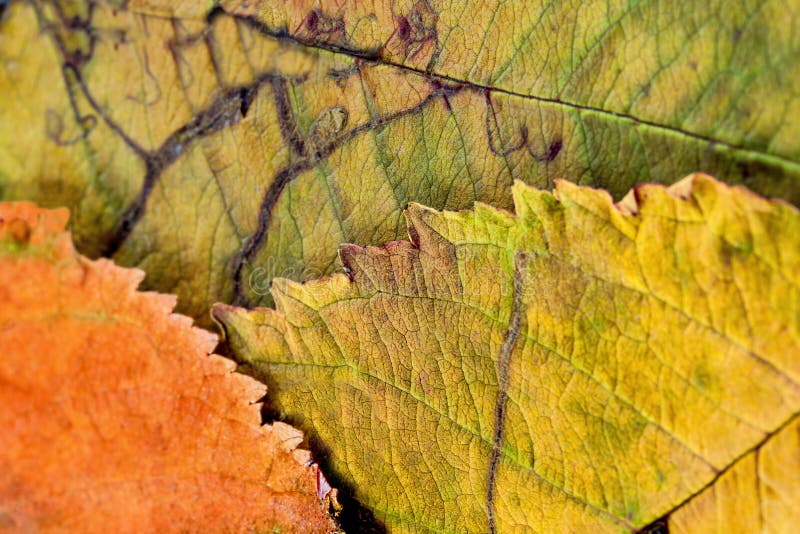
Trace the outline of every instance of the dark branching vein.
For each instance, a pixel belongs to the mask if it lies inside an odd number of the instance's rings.
[[[304,140],[301,135],[298,128],[294,111],[291,106],[287,82],[284,78],[278,77],[272,80],[272,87],[278,118],[278,124],[283,138],[288,144],[293,155],[301,157],[306,155],[306,149]]]
[[[242,276],[244,267],[263,246],[269,229],[273,210],[283,191],[288,184],[302,173],[312,168],[340,147],[362,134],[379,129],[396,120],[419,113],[433,101],[455,94],[462,90],[464,86],[439,86],[417,105],[395,112],[380,116],[375,116],[366,122],[342,133],[327,142],[320,145],[311,153],[305,146],[306,153],[304,157],[278,172],[268,187],[261,204],[257,228],[232,260],[233,305],[248,306],[248,301],[243,289]],[[296,132],[296,126],[292,124],[281,125],[281,132]],[[294,117],[290,114],[285,117]]]
[[[494,429],[487,481],[487,492],[486,505],[488,529],[491,534],[496,533],[496,522],[494,509],[497,471],[502,452],[502,447],[504,438],[505,418],[508,396],[510,357],[520,335],[523,306],[522,300],[524,263],[528,258],[523,252],[516,252],[514,259],[513,292],[513,301],[509,324],[497,361],[498,385],[498,394],[495,408]]]
[[[220,95],[206,108],[198,113],[186,124],[171,134],[157,150],[145,153],[143,157],[146,164],[146,172],[143,184],[138,196],[126,209],[109,241],[104,254],[110,256],[118,250],[144,212],[148,198],[157,180],[165,169],[175,161],[183,152],[188,144],[196,139],[221,130],[239,122],[246,114],[259,88],[266,82],[280,76],[271,72],[260,75],[252,84],[230,88]],[[83,88],[88,100],[90,94]],[[101,115],[99,108],[94,109]]]
[[[246,23],[254,29],[265,35],[278,39],[283,39],[302,46],[363,59],[389,66],[447,84],[459,85],[467,89],[482,93],[489,92],[506,95],[527,100],[541,102],[578,111],[594,112],[611,120],[623,120],[694,139],[729,149],[748,153],[778,164],[789,166],[800,173],[800,162],[785,156],[770,153],[763,150],[744,146],[681,128],[641,118],[631,114],[560,99],[530,94],[480,83],[473,81],[417,68],[406,64],[387,59],[382,53],[382,47],[369,50],[362,50],[317,39],[310,39],[291,33],[287,30],[270,28],[252,17],[230,13],[231,16]]]

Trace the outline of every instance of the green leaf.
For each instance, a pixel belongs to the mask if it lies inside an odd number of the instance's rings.
[[[647,185],[635,189],[616,206],[606,192],[559,181],[553,194],[518,183],[513,188],[516,216],[479,203],[472,212],[439,212],[413,204],[406,211],[411,242],[394,242],[380,248],[348,245],[339,251],[346,273],[304,284],[275,279],[271,289],[278,309],[247,310],[218,304],[213,310],[236,357],[267,378],[277,411],[317,436],[330,450],[331,467],[392,530],[415,532],[520,532],[635,531],[681,506],[689,497],[703,490],[800,412],[800,212],[784,202],[764,200],[741,187],[729,187],[704,175],[693,175],[670,187]],[[765,503],[782,500],[784,494],[760,494]]]
[[[304,281],[333,271],[336,248],[341,242],[378,243],[403,237],[402,209],[411,201],[437,208],[464,209],[479,201],[510,209],[513,180],[548,189],[561,175],[620,195],[641,181],[666,182],[700,169],[770,196],[800,202],[800,123],[788,119],[800,113],[795,89],[800,83],[800,46],[792,29],[800,16],[795,2],[712,1],[668,8],[654,2],[475,2],[456,5],[429,0],[338,3],[330,1],[261,2],[62,1],[18,0],[5,7],[0,27],[0,197],[69,207],[76,241],[84,254],[113,256],[121,264],[139,266],[149,273],[144,286],[179,294],[179,310],[203,318],[211,301],[269,305],[268,282],[277,275]]]

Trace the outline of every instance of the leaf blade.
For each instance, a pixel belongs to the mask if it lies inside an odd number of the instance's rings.
[[[440,212],[413,205],[407,210],[412,243],[396,242],[382,248],[346,246],[340,253],[348,274],[302,284],[280,279],[272,284],[277,310],[214,307],[236,355],[277,382],[276,407],[331,446],[334,469],[358,488],[359,494],[390,526],[401,530],[509,529],[522,524],[537,530],[596,529],[629,532],[650,523],[696,492],[797,412],[800,398],[797,376],[796,245],[797,210],[783,203],[768,201],[698,174],[668,189],[658,186],[637,187],[634,201],[617,208],[606,193],[561,182],[552,194],[518,184],[514,188],[517,216],[480,206],[474,212]],[[369,481],[378,478],[386,483],[377,489]]]
[[[175,297],[135,291],[144,273],[118,267],[108,260],[91,261],[76,254],[66,228],[67,210],[44,210],[29,203],[0,203],[0,313],[2,357],[0,361],[0,417],[4,430],[0,438],[0,524],[20,531],[37,530],[99,531],[113,529],[168,531],[290,529],[327,533],[337,529],[326,508],[333,497],[329,487],[321,496],[316,483],[324,479],[306,451],[297,449],[303,434],[286,424],[260,426],[260,399],[266,393],[263,385],[235,371],[233,362],[213,353],[217,336],[193,327],[189,318],[172,313]]]

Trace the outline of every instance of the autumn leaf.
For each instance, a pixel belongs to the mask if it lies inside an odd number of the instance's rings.
[[[75,254],[69,234],[65,230],[67,210],[42,210],[29,203],[0,203],[0,429],[0,532],[243,532],[247,531],[328,532],[336,528],[326,509],[333,495],[307,452],[296,448],[303,438],[298,430],[281,423],[261,427],[258,401],[265,393],[264,385],[236,372],[233,362],[211,353],[217,336],[193,327],[189,318],[171,313],[175,297],[135,291],[144,273],[118,267],[108,260],[91,261]]]
[[[800,247],[800,213],[786,202],[765,200],[742,187],[730,187],[698,173],[667,188],[653,184],[635,188],[617,205],[606,192],[561,181],[552,194],[517,183],[513,189],[516,215],[478,203],[473,211],[439,212],[412,203],[406,213],[411,242],[397,241],[380,248],[346,245],[339,251],[346,273],[302,284],[278,278],[271,289],[278,309],[245,310],[220,304],[213,309],[236,356],[269,380],[275,411],[309,430],[330,448],[333,469],[391,530],[415,532],[562,532],[635,531],[666,515],[687,531],[704,533],[716,510],[729,510],[741,495],[748,512],[729,515],[727,532],[750,532],[753,510],[760,510],[774,532],[789,532],[796,523],[797,420],[800,409]]]
[[[714,0],[664,8],[660,3],[598,2],[504,2],[493,0],[456,4],[428,0],[243,2],[79,1],[17,0],[6,6],[0,31],[0,196],[70,207],[78,248],[91,256],[104,254],[148,272],[146,286],[179,294],[179,309],[205,321],[209,303],[271,304],[267,286],[276,275],[304,281],[332,272],[339,243],[378,244],[404,236],[403,208],[412,200],[439,209],[466,209],[476,201],[511,209],[514,179],[548,189],[562,175],[621,194],[640,181],[666,182],[700,169],[769,195],[800,203],[800,123],[789,119],[799,114],[800,49],[793,31],[800,17],[798,2]]]

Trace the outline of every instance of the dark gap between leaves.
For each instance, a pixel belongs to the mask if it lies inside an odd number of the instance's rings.
[[[336,519],[340,527],[347,533],[382,534],[387,534],[386,527],[378,520],[370,510],[356,499],[354,488],[333,473],[330,450],[311,429],[307,428],[294,418],[290,417],[283,413],[271,402],[280,387],[269,375],[258,370],[248,363],[237,360],[226,342],[222,341],[214,352],[234,360],[238,364],[237,371],[254,378],[267,385],[267,392],[265,396],[257,401],[262,403],[261,414],[261,424],[270,424],[276,421],[284,422],[304,432],[304,441],[300,446],[311,451],[313,460],[318,464],[330,485],[338,491],[337,498],[342,508]]]
[[[278,420],[300,429],[304,432],[305,440],[303,446],[308,448],[312,453],[312,457],[322,471],[331,486],[337,489],[337,498],[342,507],[337,519],[340,527],[347,533],[386,534],[386,527],[376,519],[372,511],[358,501],[355,497],[353,488],[333,473],[330,463],[331,454],[329,448],[316,435],[296,421],[280,413],[269,401],[269,393],[263,400],[261,413],[262,419],[262,424],[268,424]]]

